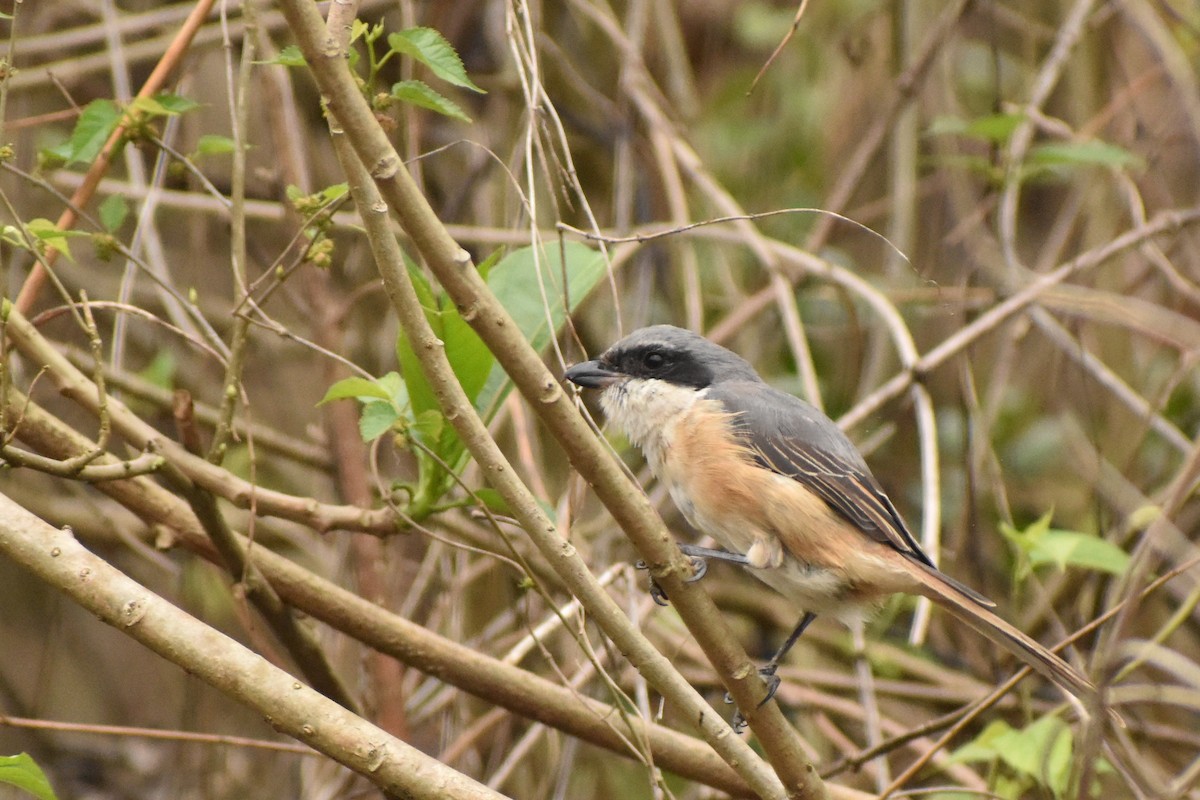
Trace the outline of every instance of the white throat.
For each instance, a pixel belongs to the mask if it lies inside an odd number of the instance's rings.
[[[675,421],[703,397],[704,392],[654,379],[629,378],[606,389],[600,396],[600,404],[608,420],[626,434],[632,443],[643,451],[653,471],[661,476],[660,467],[666,451],[670,446]]]

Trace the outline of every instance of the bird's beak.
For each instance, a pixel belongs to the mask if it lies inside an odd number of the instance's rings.
[[[609,387],[623,378],[622,374],[606,368],[597,360],[592,360],[574,365],[564,372],[564,378],[582,387],[587,388],[601,389]]]

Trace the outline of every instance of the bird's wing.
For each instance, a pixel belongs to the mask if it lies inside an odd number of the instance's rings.
[[[761,466],[796,480],[811,490],[868,536],[924,563],[932,565],[857,451],[840,430],[818,410],[799,399],[761,384],[719,384],[709,389],[708,396],[719,401],[733,416],[734,427]]]
[[[733,426],[760,465],[797,481],[816,494],[863,533],[936,571],[936,567],[914,538],[896,508],[873,476],[858,451],[837,426],[818,410],[800,399],[760,383],[739,382],[716,384],[708,389],[707,396],[720,402],[733,416]],[[991,607],[995,604],[958,582],[943,576],[953,585],[977,603]]]

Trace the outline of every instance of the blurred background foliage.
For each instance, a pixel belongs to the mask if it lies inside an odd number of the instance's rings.
[[[541,240],[557,248],[558,222],[605,238],[609,269],[546,357],[562,367],[644,324],[669,322],[710,332],[752,361],[772,383],[851,417],[850,432],[914,529],[941,529],[940,557],[949,572],[997,599],[1004,615],[1044,641],[1056,641],[1194,556],[1200,333],[1200,6],[1186,0],[1049,3],[834,0],[808,3],[789,42],[797,5],[759,0],[636,0],[526,4],[473,0],[451,3],[363,0],[359,18],[388,32],[425,25],[444,34],[483,93],[437,82],[421,64],[397,57],[377,70],[378,110],[438,214],[477,262]],[[339,199],[340,175],[311,78],[279,56],[291,39],[273,7],[228,5],[204,25],[169,90],[196,105],[152,120],[149,133],[117,156],[89,211],[111,196],[128,207],[82,224],[54,273],[70,297],[125,304],[96,307],[111,388],[149,421],[171,432],[170,389],[188,389],[204,411],[220,406],[224,367],[148,272],[196,307],[224,342],[241,314],[250,324],[239,419],[256,433],[230,443],[223,466],[264,486],[329,502],[403,504],[422,464],[405,435],[361,443],[353,400],[316,405],[353,362],[364,379],[397,370],[397,330],[351,207]],[[1031,684],[951,742],[906,788],[951,786],[1008,797],[1071,796],[1071,765],[1105,764],[1089,776],[1110,797],[1199,797],[1200,670],[1194,570],[1144,600],[1109,640],[1086,639],[1079,652],[1109,678],[1132,662],[1113,694],[1130,726],[1118,741],[1077,740],[1051,693]],[[4,89],[4,225],[56,219],[87,165],[55,162],[91,101],[129,102],[191,5],[70,0],[0,6],[11,67]],[[16,717],[272,738],[270,726],[91,619],[10,564],[0,562],[0,711]],[[252,521],[256,540],[448,637],[501,656],[552,614],[523,576],[489,553],[506,551],[471,496],[447,483],[447,506],[385,541],[265,518]],[[796,649],[779,694],[825,770],[976,697],[1014,665],[942,614],[914,623],[914,602],[898,598],[873,624],[864,656],[875,670],[880,719],[864,715],[852,644],[837,625],[820,622]],[[648,769],[504,713],[413,671],[378,664],[342,634],[323,632],[335,661],[382,725],[515,798],[707,797],[704,789],[670,777],[656,787]],[[33,752],[63,798],[351,797],[364,786],[320,759],[242,747],[0,725],[0,753]],[[287,663],[221,570],[171,548],[171,536],[78,482],[8,468],[0,489],[199,617]],[[535,492],[599,572],[637,557],[518,399],[507,399],[492,428]],[[795,612],[744,575],[717,566],[707,582],[754,652],[768,652]],[[648,606],[642,577],[622,569],[610,585],[678,666],[721,707],[715,678],[672,611]],[[927,355],[983,319],[980,334],[914,374],[937,423],[921,431],[910,391],[878,393],[907,368],[896,338]],[[562,682],[588,668],[571,639],[552,628],[522,666]],[[836,780],[882,788],[933,741],[924,735]],[[88,371],[85,340],[48,289],[30,314]],[[386,100],[389,85],[417,77],[438,88],[471,122]],[[1013,315],[987,323],[988,313],[1042,276],[1083,257],[1080,267]],[[10,380],[90,436],[96,424],[16,365]],[[252,312],[231,291],[231,217],[244,217]],[[588,629],[612,676],[652,715],[661,711],[632,670]],[[16,297],[33,261],[14,233],[3,244],[6,296]],[[682,538],[692,534],[622,441],[613,440]],[[724,222],[642,241],[627,239],[713,218],[787,210],[752,223]],[[247,92],[247,127],[233,130],[230,86]],[[1167,500],[1175,535],[1158,540],[1146,533]],[[563,308],[541,277],[529,279],[528,296]],[[1148,220],[1178,212],[1184,223],[1141,237]],[[138,254],[135,266],[106,249],[105,232]],[[921,441],[935,449],[937,483],[931,496]],[[609,699],[600,681],[582,674],[580,691]],[[131,305],[178,326],[175,330],[122,311]],[[1130,234],[1135,239],[1092,264],[1091,255]],[[238,60],[249,42],[254,62],[239,85]],[[568,600],[543,568],[534,572],[554,597]],[[235,179],[245,181],[245,203],[227,204]],[[1144,663],[1146,640],[1170,654]],[[246,144],[244,175],[227,150]],[[1151,559],[1131,573],[1124,553]],[[871,297],[898,313],[889,323]],[[483,487],[469,464],[464,485]]]

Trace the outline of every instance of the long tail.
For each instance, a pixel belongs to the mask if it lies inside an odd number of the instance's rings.
[[[1036,671],[1085,702],[1094,697],[1097,691],[1093,683],[1059,657],[984,606],[969,593],[964,592],[957,583],[927,565],[909,560],[911,574],[924,587],[921,593],[995,643],[1001,645]]]

